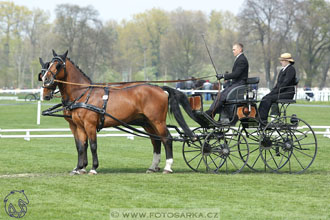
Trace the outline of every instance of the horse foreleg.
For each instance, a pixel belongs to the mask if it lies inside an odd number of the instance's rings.
[[[77,128],[74,134],[75,138],[75,140],[78,156],[78,161],[77,166],[71,173],[72,175],[77,174],[82,174],[86,173],[86,171],[85,169],[87,165],[87,149],[88,145],[86,132],[85,132],[83,128]]]
[[[97,151],[97,141],[96,128],[94,126],[90,125],[85,127],[87,132],[90,145],[90,147],[92,154],[93,161],[92,168],[89,172],[89,174],[93,175],[97,174],[96,169],[97,169],[99,165]]]
[[[83,161],[83,169],[79,170],[78,168],[79,160],[80,160],[79,149],[80,148],[79,143],[77,132],[77,127],[73,121],[71,120],[67,120],[69,123],[70,129],[72,133],[74,136],[75,143],[77,151],[78,159],[77,166],[75,167],[71,173],[71,175],[79,174],[83,174],[86,173],[86,168],[88,164],[87,155],[87,145],[85,151],[82,158],[81,158]]]

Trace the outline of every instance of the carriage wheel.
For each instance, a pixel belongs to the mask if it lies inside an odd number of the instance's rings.
[[[310,167],[316,157],[317,149],[317,142],[315,134],[311,127],[304,120],[294,117],[289,116],[278,118],[271,122],[265,127],[263,137],[261,140],[260,154],[267,167],[274,171],[278,171],[280,168],[282,172],[296,173],[301,173]]]
[[[204,140],[207,135],[207,129],[203,128],[200,127],[193,130],[193,131],[197,136],[198,137],[196,141],[188,140],[186,140],[183,144],[182,151],[184,160],[189,167],[193,170],[197,172],[205,172],[206,168],[206,167],[202,158],[202,146],[204,142]]]
[[[36,95],[32,94],[27,94],[25,97],[25,101],[36,101],[37,99]]]
[[[249,154],[248,161],[246,165],[246,166],[252,170],[257,172],[262,171],[266,169],[266,166],[261,157],[259,147],[260,138],[262,131],[260,128],[248,128],[245,130],[241,130],[241,135],[244,135],[248,143],[249,149]],[[245,154],[240,154],[240,158],[244,159]]]
[[[239,131],[232,128],[223,128],[212,131],[206,138],[202,149],[203,159],[208,169],[208,171],[216,173],[223,171],[223,172],[235,174],[241,171],[247,163],[249,156],[249,149],[248,144],[245,138]]]

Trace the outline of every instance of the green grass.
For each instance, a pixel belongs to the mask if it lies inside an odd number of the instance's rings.
[[[76,166],[77,156],[73,138],[39,139],[32,139],[28,142],[21,139],[0,139],[0,176],[7,175],[30,173],[30,177],[17,177],[13,176],[0,178],[0,201],[12,190],[24,190],[29,199],[28,212],[23,219],[109,219],[109,212],[111,208],[220,208],[221,219],[329,219],[330,202],[329,191],[330,186],[329,139],[318,134],[318,154],[312,166],[302,175],[277,174],[260,172],[256,173],[246,170],[242,173],[236,175],[195,173],[188,168],[182,157],[182,143],[178,142],[174,143],[174,160],[173,169],[175,173],[171,175],[155,174],[145,174],[146,169],[150,166],[152,159],[152,147],[149,140],[136,137],[134,141],[119,137],[113,138],[98,138],[98,152],[100,164],[98,176],[69,176],[69,172]],[[41,125],[36,126],[36,104],[27,105],[0,106],[0,128],[58,128],[69,127],[63,118],[41,117]],[[330,125],[329,113],[330,108],[322,107],[303,107],[294,105],[289,107],[289,114],[294,113],[312,125]],[[9,219],[0,202],[0,219]],[[162,158],[161,167],[165,166],[164,148]],[[169,119],[169,123],[175,124],[174,119]],[[191,126],[195,125],[191,120],[187,119]],[[0,104],[15,102],[1,101]],[[88,158],[91,163],[91,156],[89,151]],[[44,105],[43,109],[50,107]]]

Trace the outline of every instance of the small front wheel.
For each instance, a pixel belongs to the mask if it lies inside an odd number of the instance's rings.
[[[249,155],[249,147],[245,137],[241,135],[240,131],[232,128],[221,128],[215,130],[208,135],[205,140],[203,146],[202,151],[203,159],[207,168],[209,172],[217,173],[222,172],[229,174],[233,174],[238,173],[244,168],[248,161]]]
[[[205,172],[206,168],[204,162],[202,158],[202,147],[204,140],[207,135],[207,129],[205,128],[199,127],[201,128],[195,128],[193,131],[197,138],[198,139],[194,140],[189,139],[184,142],[182,148],[183,158],[186,163],[193,171],[198,172]]]

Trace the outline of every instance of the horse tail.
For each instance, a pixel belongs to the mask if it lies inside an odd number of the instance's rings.
[[[185,111],[193,120],[197,121],[193,113],[186,95],[183,93],[173,88],[166,86],[162,86],[161,88],[169,94],[169,99],[170,113],[173,114],[176,120],[183,130],[184,130],[185,134],[190,135],[188,136],[193,137],[194,135],[185,121],[181,111],[180,108],[179,104],[182,106]]]

